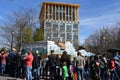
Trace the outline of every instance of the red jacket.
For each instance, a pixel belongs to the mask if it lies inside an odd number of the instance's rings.
[[[24,59],[26,60],[26,66],[28,67],[32,66],[33,59],[33,55],[31,54],[27,55]]]
[[[1,63],[6,64],[7,55],[4,53],[2,54],[1,54],[0,58],[1,56]]]

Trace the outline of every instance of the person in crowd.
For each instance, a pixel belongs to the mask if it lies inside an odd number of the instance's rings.
[[[40,51],[36,50],[34,55],[32,56],[34,56],[33,63],[33,72],[34,80],[40,80],[40,65],[41,55],[40,57],[39,52]]]
[[[0,74],[3,75],[6,67],[6,62],[7,56],[6,52],[2,52],[0,56],[1,61],[0,59],[1,62],[0,63],[1,63],[0,68]]]
[[[22,57],[21,52],[17,52],[17,55],[16,53],[14,60],[15,58],[16,63],[15,61],[15,77],[20,78],[21,78],[21,74],[22,64],[21,66]]]
[[[68,72],[67,63],[65,62],[61,63],[63,64],[62,69],[62,80],[69,80],[69,77],[68,79],[69,75]]]
[[[25,63],[26,61],[25,67],[26,65],[25,74],[26,80],[32,80],[32,63],[34,58],[31,51],[28,51],[28,54],[24,57]]]
[[[80,52],[77,52],[77,57],[75,59],[75,65],[77,69],[77,72],[78,80],[85,80],[84,74],[86,74],[84,72],[85,60],[82,56]]]
[[[70,60],[68,56],[66,51],[64,51],[62,56],[61,57],[61,63],[66,62],[67,64],[67,68],[69,69],[70,64]]]
[[[75,65],[76,63],[75,62],[75,58],[77,57],[74,57],[73,60],[73,70],[74,68],[73,73],[73,80],[77,80],[77,70]]]
[[[105,62],[105,66],[106,68],[108,63],[106,55],[104,53],[102,57],[103,57],[104,64]]]
[[[104,53],[103,56],[101,56],[100,64],[101,68],[101,79],[108,80],[109,76],[108,72],[109,74],[108,69],[108,64],[107,57]]]
[[[104,78],[107,77],[105,71],[105,64],[104,59],[101,55],[100,60],[100,71],[101,75],[100,73],[101,80],[105,80],[103,79],[107,80]]]
[[[13,58],[16,54],[16,49],[14,48],[11,49],[13,50],[9,53],[8,57]]]
[[[116,57],[113,59],[115,59],[116,71],[120,79],[120,59]]]
[[[94,74],[94,56],[90,56],[90,76],[88,77],[92,78]]]
[[[47,80],[48,74],[48,72],[50,68],[50,64],[48,58],[46,58],[45,70],[44,68],[45,72],[45,79]]]
[[[9,70],[9,74],[11,77],[15,77],[15,64],[16,60],[14,59],[16,54],[16,49],[14,48],[11,49],[13,50],[9,53],[8,57],[8,61],[9,65],[8,66]]]
[[[56,68],[55,64],[56,60],[56,57],[54,53],[54,50],[51,50],[51,53],[48,57],[49,61],[50,65],[49,63],[50,67],[50,80],[54,80],[52,79],[55,78],[56,72]]]
[[[59,80],[60,78],[60,73],[61,61],[61,55],[57,55],[55,64],[56,66],[56,75],[58,76],[56,76]]]
[[[61,63],[66,62],[66,63],[68,69],[69,77],[69,79],[71,74],[70,73],[70,69],[69,71],[70,67],[69,69],[71,62],[70,61],[70,57],[66,51],[64,51],[61,57]]]
[[[86,62],[84,69],[85,67],[85,77],[88,78],[90,74],[90,62],[89,57],[85,56],[85,64]]]
[[[43,78],[47,77],[47,75],[45,74],[47,74],[46,70],[47,72],[46,68],[47,70],[46,66],[47,62],[47,58],[44,58],[41,62],[42,69],[41,67],[42,72],[43,73],[41,73]]]
[[[115,55],[114,53],[114,58],[116,58],[120,59],[120,56],[118,51],[116,51]]]
[[[110,60],[110,73],[111,75],[110,80],[119,80],[118,74],[117,74],[116,70],[115,59],[114,58]]]
[[[74,75],[75,68],[73,59],[71,59],[71,63],[69,68],[70,72],[70,78],[69,76],[70,80],[71,80],[75,79],[74,78],[73,79]]]
[[[94,68],[94,73],[96,74],[94,74],[96,79],[99,80],[100,80],[100,62],[99,55],[95,55],[94,58],[93,66]]]
[[[21,78],[25,78],[25,74],[26,64],[26,60],[24,60],[24,57],[27,56],[27,55],[23,56],[22,55],[21,66]]]

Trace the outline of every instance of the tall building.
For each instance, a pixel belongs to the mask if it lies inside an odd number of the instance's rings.
[[[60,40],[64,42],[69,41],[72,43],[75,48],[77,48],[77,47],[79,43],[79,15],[78,17],[79,13],[78,14],[79,10],[79,6],[81,5],[77,4],[67,4],[63,3],[47,2],[43,2],[41,9],[40,16],[39,15],[40,22],[40,26],[42,29],[44,33],[44,39],[47,40],[51,40],[56,41]]]

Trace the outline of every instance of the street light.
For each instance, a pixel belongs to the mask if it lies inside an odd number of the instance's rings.
[[[14,31],[11,32],[12,36],[11,45],[11,51],[13,47],[13,39]]]
[[[104,45],[104,50],[105,52],[104,53],[106,54],[106,36],[103,37]]]

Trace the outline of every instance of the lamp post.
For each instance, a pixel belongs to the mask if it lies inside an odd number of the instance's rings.
[[[12,36],[11,45],[11,51],[13,47],[13,39],[14,31],[11,32]]]
[[[105,52],[103,53],[106,53],[106,37],[105,36],[103,37],[104,43],[104,50]]]

